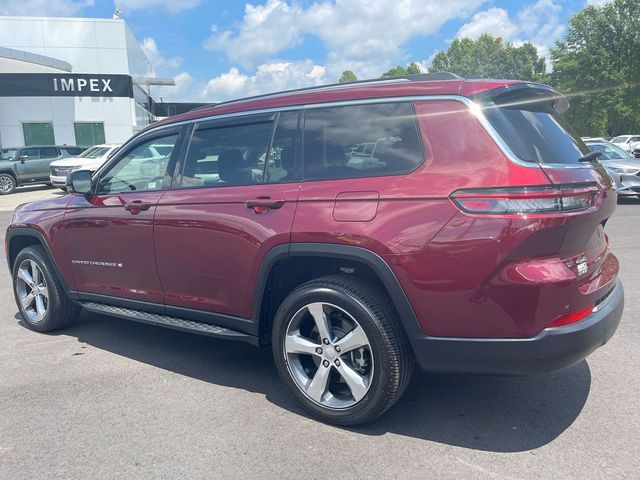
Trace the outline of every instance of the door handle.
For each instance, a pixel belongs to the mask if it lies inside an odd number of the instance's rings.
[[[135,214],[140,212],[149,210],[152,205],[151,203],[146,203],[139,200],[135,200],[131,202],[123,204],[125,210]]]
[[[281,199],[272,199],[269,197],[260,197],[250,200],[246,200],[245,203],[246,207],[252,210],[256,213],[261,214],[265,213],[271,209],[278,209],[282,207],[285,203],[285,201]]]

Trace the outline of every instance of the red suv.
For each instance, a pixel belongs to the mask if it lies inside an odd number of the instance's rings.
[[[611,178],[557,115],[569,107],[566,98],[544,85],[514,81],[464,80],[449,73],[313,88],[234,101],[180,115],[155,124],[135,136],[95,174],[78,170],[69,176],[69,196],[19,206],[6,235],[6,250],[19,309],[28,327],[42,332],[60,328],[77,317],[80,309],[271,348],[278,371],[292,392],[312,414],[327,422],[345,425],[367,422],[383,413],[400,397],[410,380],[415,362],[426,371],[496,374],[533,374],[549,372],[577,363],[613,336],[623,311],[623,290],[604,229],[617,204]]]

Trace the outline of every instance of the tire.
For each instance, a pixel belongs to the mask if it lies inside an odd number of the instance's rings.
[[[20,251],[14,263],[12,275],[15,300],[22,317],[29,328],[39,332],[48,332],[60,329],[68,325],[79,316],[80,308],[77,304],[68,298],[48,256],[42,246],[31,246]],[[33,288],[34,283],[38,284],[37,289]],[[26,301],[21,300],[31,295]]]
[[[5,195],[10,194],[14,192],[17,185],[16,179],[12,174],[8,173],[0,173],[0,195]]]
[[[272,332],[272,349],[275,363],[280,376],[293,394],[312,415],[324,422],[345,426],[361,424],[371,421],[389,409],[403,394],[412,377],[414,361],[404,330],[386,293],[366,280],[345,275],[335,275],[312,280],[298,287],[286,297],[275,315]],[[320,332],[321,328],[329,329],[331,338],[326,342]],[[330,322],[320,328],[325,318]]]

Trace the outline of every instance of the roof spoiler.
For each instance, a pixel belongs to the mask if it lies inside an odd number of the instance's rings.
[[[523,82],[499,87],[470,97],[478,103],[491,103],[497,106],[506,107],[513,107],[522,106],[523,109],[545,111],[549,113],[559,114],[563,113],[569,108],[570,104],[566,96],[546,85],[535,83],[525,83]]]

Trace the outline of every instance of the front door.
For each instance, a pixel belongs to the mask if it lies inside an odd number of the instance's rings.
[[[183,172],[175,188],[163,196],[158,205],[155,218],[155,241],[158,270],[165,294],[167,312],[174,315],[222,324],[239,330],[250,331],[243,319],[251,319],[254,285],[263,256],[274,246],[289,242],[300,184],[294,173],[298,124],[298,112],[285,112],[275,115],[262,115],[206,122],[197,125],[194,130]]]
[[[171,184],[173,168],[179,155],[181,140],[180,129],[147,135],[125,147],[94,180],[94,194],[88,197],[81,195],[73,195],[65,215],[64,242],[67,248],[76,287],[80,294],[99,301],[99,295],[163,304],[163,293],[156,269],[153,236],[153,219],[157,204]]]
[[[37,180],[41,162],[39,149],[36,147],[22,149],[16,167],[20,183],[26,183],[33,182]]]

